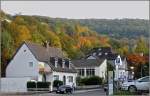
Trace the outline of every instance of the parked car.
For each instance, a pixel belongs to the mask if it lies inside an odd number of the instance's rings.
[[[73,92],[73,88],[69,85],[61,85],[56,91],[56,93],[64,93],[62,94],[67,93],[72,93]]]
[[[150,76],[147,76],[140,78],[136,80],[125,82],[122,84],[121,89],[124,90],[129,90],[127,91],[134,93],[132,92],[143,91],[147,91],[148,92],[150,88]]]

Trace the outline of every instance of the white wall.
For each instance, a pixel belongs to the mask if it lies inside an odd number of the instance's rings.
[[[105,75],[107,71],[107,60],[105,59],[103,63],[102,61],[102,63],[98,68],[100,69],[96,71],[100,72],[98,73],[100,74],[96,74],[99,75],[99,77],[104,77],[104,80],[106,78]]]
[[[84,72],[85,76],[83,77],[86,77],[86,69],[95,69],[95,76],[104,77],[105,79],[105,75],[107,70],[107,60],[106,59],[102,62],[103,63],[99,65],[101,66],[91,67],[87,67],[89,66],[84,67],[80,67],[76,68],[77,70],[80,69],[84,69]]]
[[[27,92],[27,85],[26,87],[27,81],[29,81],[31,78],[24,77],[26,78],[1,78],[1,86],[0,91],[5,93],[12,92]]]
[[[31,52],[26,45],[27,44],[23,44],[22,46],[14,57],[11,61],[7,67],[6,72],[6,77],[37,77],[38,75],[38,62],[34,56]],[[31,67],[29,66],[29,62],[33,62],[33,67]],[[26,50],[25,52],[23,51]]]
[[[59,75],[59,80],[63,81],[63,76],[66,76],[66,85],[71,85],[71,87],[73,83],[74,83],[76,87],[76,81],[77,73],[71,73],[57,72],[53,72],[53,77],[55,75]],[[69,82],[68,79],[69,81],[68,76],[73,76],[73,82]],[[54,78],[53,79],[54,81]]]

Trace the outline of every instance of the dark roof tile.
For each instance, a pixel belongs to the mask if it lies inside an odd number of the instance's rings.
[[[94,59],[83,59],[79,60],[73,60],[72,63],[73,63],[75,67],[91,67],[100,66],[102,63],[102,61],[103,63],[105,59],[100,59],[102,60],[98,59],[100,60]]]

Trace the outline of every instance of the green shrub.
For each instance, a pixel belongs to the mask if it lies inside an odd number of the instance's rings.
[[[49,88],[50,84],[50,82],[37,82],[37,88]]]
[[[36,82],[34,82],[28,81],[27,84],[27,88],[36,88]]]
[[[94,76],[90,77],[86,80],[85,84],[88,85],[98,85],[102,84],[102,81],[103,79],[97,76]]]
[[[57,87],[63,85],[63,81],[58,80],[54,80],[53,85],[53,87]]]
[[[91,76],[93,77],[89,77],[81,78],[79,77],[75,80],[77,80],[77,84],[80,86],[81,85],[101,85],[103,81],[103,79],[97,76]]]

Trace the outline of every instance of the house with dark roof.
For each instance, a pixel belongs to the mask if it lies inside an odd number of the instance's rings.
[[[106,59],[81,59],[79,60],[74,60],[72,61],[78,73],[78,76],[83,77],[98,76],[102,78],[106,79],[107,65]]]
[[[43,81],[51,82],[51,87],[52,85],[54,80],[59,80],[63,81],[64,85],[76,85],[76,83],[75,79],[77,75],[77,72],[70,60],[69,58],[64,57],[62,50],[60,48],[50,47],[48,43],[44,46],[37,44],[29,42],[23,42],[14,55],[8,65],[6,69],[6,78],[10,78],[13,77],[17,78],[30,77],[30,80]]]
[[[113,50],[109,47],[102,47],[98,48],[93,48],[89,54],[88,53],[84,59],[88,59],[93,60],[93,59],[97,60],[102,59],[106,59],[107,61],[108,62],[114,67],[115,71],[115,80],[121,79],[122,80],[127,80],[128,78],[128,73],[127,62],[125,57],[122,57],[118,54],[112,51]]]

